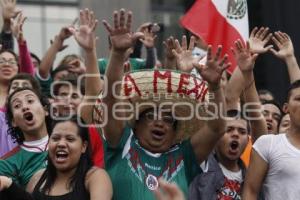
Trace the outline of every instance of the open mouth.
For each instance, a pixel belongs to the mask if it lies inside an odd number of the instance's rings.
[[[75,114],[76,113],[76,109],[72,106],[64,106],[63,109],[63,113],[66,114]]]
[[[267,123],[267,127],[268,131],[271,131],[273,126],[272,125],[271,123]]]
[[[239,143],[236,141],[232,141],[230,144],[230,149],[233,151],[237,151],[239,146]]]
[[[68,157],[68,153],[64,151],[60,150],[61,151],[57,151],[56,154],[56,160],[59,162],[61,162],[65,161]]]
[[[161,140],[164,136],[165,133],[163,131],[157,130],[153,130],[152,133],[154,139]]]
[[[30,112],[28,112],[24,114],[23,117],[26,121],[31,122],[33,119],[33,114]]]

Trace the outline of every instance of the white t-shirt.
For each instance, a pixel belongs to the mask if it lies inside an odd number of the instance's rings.
[[[257,153],[261,156],[261,158],[267,162],[269,166],[263,185],[263,192],[266,200],[295,200],[300,198],[300,150],[293,146],[287,139],[286,134],[282,134],[276,135],[268,134],[270,135],[263,135],[254,143],[253,147]]]
[[[241,200],[241,186],[243,181],[242,174],[242,170],[237,171],[239,172],[234,172],[227,169],[220,163],[219,164],[219,165],[225,177],[224,184],[220,189],[217,194],[217,199],[215,200],[228,200],[226,199],[235,200]]]
[[[224,166],[220,163],[219,164],[219,165],[225,177],[231,180],[233,180],[237,181],[241,183],[243,182],[242,172],[241,168],[239,171],[235,172],[229,170]]]

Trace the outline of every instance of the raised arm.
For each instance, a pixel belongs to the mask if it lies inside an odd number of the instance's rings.
[[[239,99],[244,88],[248,86],[244,79],[240,68],[241,67],[237,67],[234,71],[225,89],[225,94],[226,102],[228,110],[233,109],[240,109],[239,106]],[[269,28],[265,28],[263,27],[259,29],[256,26],[252,31],[250,35],[249,42],[251,52],[255,54],[259,54],[266,53],[268,50],[272,48],[272,45],[266,46],[270,39],[271,39],[272,35],[271,33],[267,33],[269,32]]]
[[[176,48],[175,43],[175,41],[172,35],[171,37],[167,38],[167,40],[163,42],[163,44],[165,48],[165,58],[163,67],[167,69],[172,69],[176,70],[177,69],[177,65],[176,58],[172,51]]]
[[[26,19],[26,18],[21,11],[15,19],[11,19],[11,28],[12,32],[18,43],[19,53],[19,58],[20,72],[23,72],[28,73],[32,75],[34,75],[34,66],[31,59],[30,53],[28,49],[26,41],[23,34],[23,25]]]
[[[143,43],[139,40],[138,40],[135,45],[134,48],[133,52],[130,56],[133,58],[141,58],[141,53],[142,55],[141,49],[142,51]],[[146,22],[142,24],[138,27],[137,32],[144,32],[151,24],[151,22]]]
[[[271,51],[275,56],[281,59],[286,63],[289,76],[290,80],[290,83],[292,83],[300,79],[300,71],[299,66],[296,59],[294,52],[293,44],[292,41],[289,36],[285,33],[278,31],[279,32],[275,32],[274,37],[272,37],[273,42],[274,42],[278,49],[278,51],[277,51],[272,48]]]
[[[146,69],[150,69],[154,68],[155,64],[154,46],[156,37],[158,37],[152,31],[147,28],[143,30],[144,36],[144,38],[140,39],[140,40],[146,48],[146,55],[147,53],[146,60]]]
[[[114,11],[113,15],[114,21],[114,28],[108,22],[104,20],[103,23],[107,30],[110,36],[112,47],[110,54],[108,65],[106,72],[107,82],[107,95],[103,99],[103,101],[107,107],[108,113],[108,123],[104,128],[104,132],[107,142],[112,146],[117,146],[122,136],[123,130],[125,126],[125,121],[116,119],[113,115],[113,107],[117,102],[121,102],[113,94],[113,89],[117,89],[116,93],[119,94],[120,90],[120,87],[113,88],[113,84],[118,81],[121,81],[124,73],[123,67],[126,57],[126,51],[133,46],[136,41],[143,36],[143,33],[138,32],[134,33],[131,32],[132,18],[132,14],[129,10],[126,14],[124,8],[119,11]]]
[[[85,80],[85,95],[80,112],[81,116],[85,121],[87,123],[92,123],[92,116],[94,105],[99,94],[102,88],[102,82],[101,82],[99,69],[97,64],[96,45],[96,41],[97,39],[95,35],[95,30],[98,22],[95,18],[94,13],[88,9],[80,10],[80,24],[78,30],[73,27],[69,27],[69,30],[72,34],[79,45],[80,45],[84,52],[85,56],[86,73]]]
[[[267,126],[264,118],[261,111],[261,106],[255,84],[254,74],[253,71],[255,63],[256,58],[258,57],[258,53],[252,53],[251,51],[249,42],[246,43],[246,46],[239,40],[235,42],[235,49],[232,51],[237,61],[238,66],[240,71],[242,75],[242,79],[244,80],[244,85],[243,92],[245,103],[244,105],[246,110],[242,110],[247,112],[247,116],[250,117],[251,131],[252,138],[253,142],[262,135],[267,133]]]
[[[265,53],[271,49],[272,47],[273,49],[273,45],[267,45],[270,40],[271,39],[273,34],[271,33],[269,33],[269,28],[267,27],[261,27],[259,30],[256,26],[251,32],[249,39],[250,51],[253,53],[261,54]]]
[[[243,90],[245,83],[241,72],[239,68],[237,67],[236,67],[233,72],[228,82],[225,87],[225,97],[227,108],[227,110],[240,110],[240,96]]]
[[[202,77],[208,84],[208,89],[210,97],[210,105],[208,106],[208,110],[210,113],[214,113],[218,114],[211,119],[207,120],[205,126],[196,133],[191,137],[191,143],[198,161],[200,163],[206,159],[209,154],[213,149],[218,140],[222,137],[225,132],[224,110],[226,106],[223,92],[220,86],[221,77],[223,72],[231,65],[227,63],[228,54],[221,58],[221,53],[223,47],[219,46],[216,54],[212,56],[212,48],[209,44],[207,55],[207,61],[205,66],[195,63],[194,65]]]
[[[2,0],[0,1],[2,9],[3,25],[2,30],[0,36],[0,42],[3,46],[3,49],[8,49],[13,50],[14,48],[13,36],[11,30],[11,19],[15,18],[21,11],[17,9],[16,8],[16,0]]]
[[[41,77],[41,78],[46,79],[48,78],[55,59],[56,55],[64,46],[63,47],[63,42],[72,35],[68,28],[70,27],[63,27],[60,31],[60,33],[56,36],[55,36],[54,40],[51,45],[42,59],[38,72]]]
[[[176,48],[172,50],[173,53],[176,58],[177,68],[179,70],[187,73],[191,73],[192,69],[194,68],[193,63],[195,63],[199,62],[200,58],[201,57],[196,57],[192,55],[192,52],[194,48],[195,44],[195,37],[193,36],[191,36],[189,45],[188,47],[186,35],[185,37],[184,35],[182,38],[182,42],[181,46],[178,40],[175,40],[175,46]]]

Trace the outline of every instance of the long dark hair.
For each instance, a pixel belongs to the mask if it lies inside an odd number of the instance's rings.
[[[6,116],[6,121],[8,125],[8,133],[12,138],[12,139],[16,141],[19,145],[23,143],[25,139],[24,135],[22,131],[19,127],[13,127],[12,123],[13,119],[13,115],[11,103],[12,97],[17,93],[26,90],[32,91],[39,99],[42,106],[43,106],[49,114],[49,104],[50,106],[48,99],[44,96],[43,96],[41,92],[27,87],[23,87],[25,88],[19,88],[14,91],[8,96],[6,104],[6,111],[7,109]],[[49,115],[45,117],[45,120],[47,128],[48,134],[50,134],[52,130],[51,127],[52,120],[50,116],[51,115]]]
[[[81,124],[83,121],[75,115],[68,119],[63,119],[55,120],[54,119],[52,128],[54,128],[57,124],[65,122],[71,122],[75,124],[78,128],[78,134],[83,142],[87,142],[87,147],[85,152],[81,154],[80,159],[75,172],[73,176],[71,177],[69,186],[73,192],[74,197],[73,195],[72,199],[76,199],[81,196],[83,195],[81,194],[87,193],[85,186],[85,177],[87,173],[91,168],[93,164],[91,157],[89,134],[88,128],[86,126],[82,126],[78,123],[78,119],[81,120]],[[44,176],[43,178],[46,180],[44,185],[41,189],[41,193],[45,194],[49,193],[57,177],[56,169],[48,154],[48,164],[45,171]]]

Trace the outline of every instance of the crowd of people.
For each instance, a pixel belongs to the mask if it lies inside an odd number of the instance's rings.
[[[297,167],[300,161],[300,71],[294,52],[292,40],[286,33],[279,31],[271,33],[268,27],[253,28],[248,41],[236,40],[231,50],[238,65],[231,75],[227,71],[229,66],[228,55],[222,51],[222,46],[214,47],[206,44],[199,35],[183,36],[180,41],[171,36],[164,42],[165,53],[162,62],[158,60],[155,47],[156,31],[152,23],[144,23],[134,32],[132,27],[133,13],[124,9],[113,12],[112,24],[107,20],[101,21],[107,31],[110,54],[108,58],[97,58],[97,40],[106,41],[106,37],[98,38],[95,33],[99,23],[93,11],[86,9],[79,11],[79,23],[60,28],[42,59],[31,52],[22,30],[26,23],[26,14],[17,9],[16,0],[1,0],[4,25],[0,37],[1,48],[0,53],[0,199],[31,200],[67,200],[71,199],[90,200],[127,199],[134,200],[147,199],[170,200],[199,199],[203,200],[276,199],[294,200],[300,196],[300,190],[297,186],[300,176]],[[268,90],[257,91],[253,72],[257,57],[268,52],[286,63],[291,83],[284,105],[280,105]],[[73,36],[85,55],[68,54],[54,67],[56,55],[65,49],[64,41]],[[141,56],[141,48],[146,48],[145,60]],[[17,46],[19,56],[14,50]]]

